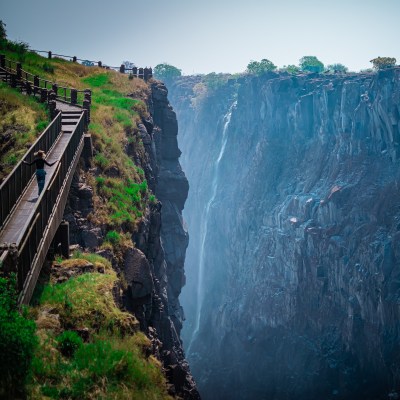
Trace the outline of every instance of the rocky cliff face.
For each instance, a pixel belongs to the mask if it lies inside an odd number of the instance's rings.
[[[400,206],[399,166],[400,126],[400,68],[372,75],[292,76],[271,74],[263,77],[242,79],[238,85],[231,83],[216,91],[193,109],[193,83],[183,79],[171,89],[171,100],[180,121],[182,164],[191,186],[185,212],[191,238],[187,255],[188,291],[184,291],[182,300],[188,320],[184,330],[184,340],[192,370],[204,399],[392,399],[400,397]]]
[[[153,353],[162,361],[169,382],[171,394],[184,399],[199,399],[198,393],[183,352],[179,335],[182,325],[183,313],[178,298],[184,282],[184,263],[185,253],[188,242],[188,235],[184,227],[181,213],[188,193],[188,183],[179,163],[180,152],[177,142],[178,127],[175,114],[167,99],[167,91],[164,85],[153,81],[148,106],[153,117],[138,125],[146,153],[140,157],[128,143],[126,150],[134,160],[135,164],[143,168],[150,188],[158,200],[151,205],[132,237],[135,247],[126,251],[117,257],[106,250],[98,250],[104,239],[105,229],[93,225],[86,217],[93,211],[93,190],[87,183],[87,178],[91,171],[75,176],[64,217],[69,222],[71,241],[84,249],[98,252],[112,261],[114,267],[126,281],[115,293],[122,307],[132,312],[139,320],[141,328],[153,342]]]

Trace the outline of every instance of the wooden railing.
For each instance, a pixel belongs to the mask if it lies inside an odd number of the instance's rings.
[[[39,96],[40,102],[49,102],[53,100],[56,100],[64,102],[86,109],[90,109],[91,99],[91,93],[90,89],[80,90],[59,85],[55,82],[44,79],[30,73],[24,70],[21,63],[5,58],[5,55],[0,54],[0,70],[5,76],[2,78],[9,83],[11,87],[17,88],[18,87],[29,95]]]
[[[85,128],[85,112],[83,112],[60,159],[55,172],[47,186],[40,196],[35,205],[34,211],[21,230],[22,233],[18,242],[18,285],[21,292],[20,298],[22,303],[28,303],[31,296],[39,274],[42,262],[47,253],[48,247],[62,218],[65,205],[68,194],[69,186],[67,181],[71,181],[73,173],[83,147],[83,143]],[[40,256],[43,260],[39,260]]]
[[[3,227],[9,216],[28,185],[34,174],[35,166],[24,165],[22,160],[21,160],[3,182],[0,186],[0,229]],[[34,153],[40,150],[49,151],[55,143],[61,132],[61,113],[58,113],[57,115],[50,124],[29,149],[24,158],[30,161],[34,159]]]
[[[144,68],[135,66],[131,68],[127,68],[123,63],[120,67],[106,65],[101,62],[103,61],[96,61],[78,58],[75,56],[71,56],[54,53],[50,51],[34,50],[30,50],[37,53],[43,53],[47,54],[49,59],[53,57],[58,57],[74,62],[80,62],[86,65],[85,63],[89,63],[94,64],[91,66],[96,66],[107,69],[111,69],[117,71],[121,73],[128,74],[138,78],[143,79],[146,81],[153,77],[153,72],[151,67],[146,67]]]

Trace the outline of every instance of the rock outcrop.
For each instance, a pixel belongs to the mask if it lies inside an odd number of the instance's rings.
[[[126,151],[143,170],[150,188],[157,198],[150,206],[132,237],[135,247],[124,252],[122,259],[114,257],[111,252],[104,250],[98,251],[105,234],[100,227],[94,226],[86,217],[93,211],[92,190],[86,183],[85,175],[75,176],[64,218],[69,222],[71,242],[91,251],[97,251],[112,262],[114,268],[123,276],[124,282],[115,293],[122,307],[133,313],[140,323],[140,327],[153,342],[153,354],[162,361],[170,386],[170,394],[185,399],[200,399],[181,345],[180,332],[182,326],[183,312],[179,302],[179,295],[184,282],[184,263],[185,253],[188,242],[188,235],[183,226],[182,213],[188,191],[188,183],[179,163],[180,152],[177,141],[178,126],[175,114],[167,99],[167,91],[164,85],[155,81],[151,87],[151,95],[148,106],[152,117],[138,125],[139,133],[145,149],[145,155],[138,156],[132,145],[127,144]]]
[[[295,76],[271,73],[262,77],[245,78],[217,90],[193,108],[193,84],[184,79],[171,88],[171,100],[180,121],[180,146],[183,152],[181,162],[191,185],[185,212],[191,238],[187,254],[188,291],[184,291],[182,300],[188,320],[183,335],[191,367],[203,399],[379,399],[398,398],[400,391],[400,207],[400,68],[394,68],[373,74],[323,75],[314,74]],[[226,126],[226,144],[222,136]]]

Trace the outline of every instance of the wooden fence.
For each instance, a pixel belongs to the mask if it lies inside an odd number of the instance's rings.
[[[85,65],[85,63],[90,64],[94,64],[91,66],[97,66],[102,68],[115,70],[121,73],[128,74],[135,77],[142,79],[146,81],[153,77],[153,72],[151,67],[146,67],[144,68],[135,66],[131,68],[127,68],[123,63],[120,67],[113,66],[109,66],[102,63],[102,61],[96,61],[78,58],[75,56],[70,56],[54,53],[50,51],[36,50],[30,50],[37,53],[46,53],[49,59],[56,57],[62,58],[74,62],[80,62]]]
[[[24,91],[29,95],[37,96],[41,102],[49,102],[50,111],[53,111],[55,104],[50,101],[57,100],[85,109],[90,110],[91,98],[91,90],[89,89],[82,90],[61,86],[55,82],[41,78],[24,70],[21,63],[5,58],[5,55],[0,54],[0,73],[3,79],[10,84],[11,87],[18,88],[22,91]],[[87,115],[91,115],[89,111]]]

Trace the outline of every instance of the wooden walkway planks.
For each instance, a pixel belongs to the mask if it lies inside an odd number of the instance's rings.
[[[11,244],[19,244],[23,236],[26,229],[26,223],[32,219],[35,208],[35,204],[38,199],[38,187],[35,175],[34,174],[26,190],[6,225],[0,232],[0,244],[6,243]],[[71,133],[75,127],[82,112],[81,108],[72,106],[61,102],[57,102],[57,108],[59,107],[63,110],[62,119],[62,133],[52,149],[47,155],[46,160],[50,163],[60,159],[71,137]],[[46,182],[43,191],[45,191],[57,168],[57,163],[51,167],[45,165],[46,177]],[[73,114],[63,114],[74,112]],[[73,125],[69,122],[74,121]],[[73,119],[69,118],[73,115]],[[31,160],[26,160],[30,162]]]

